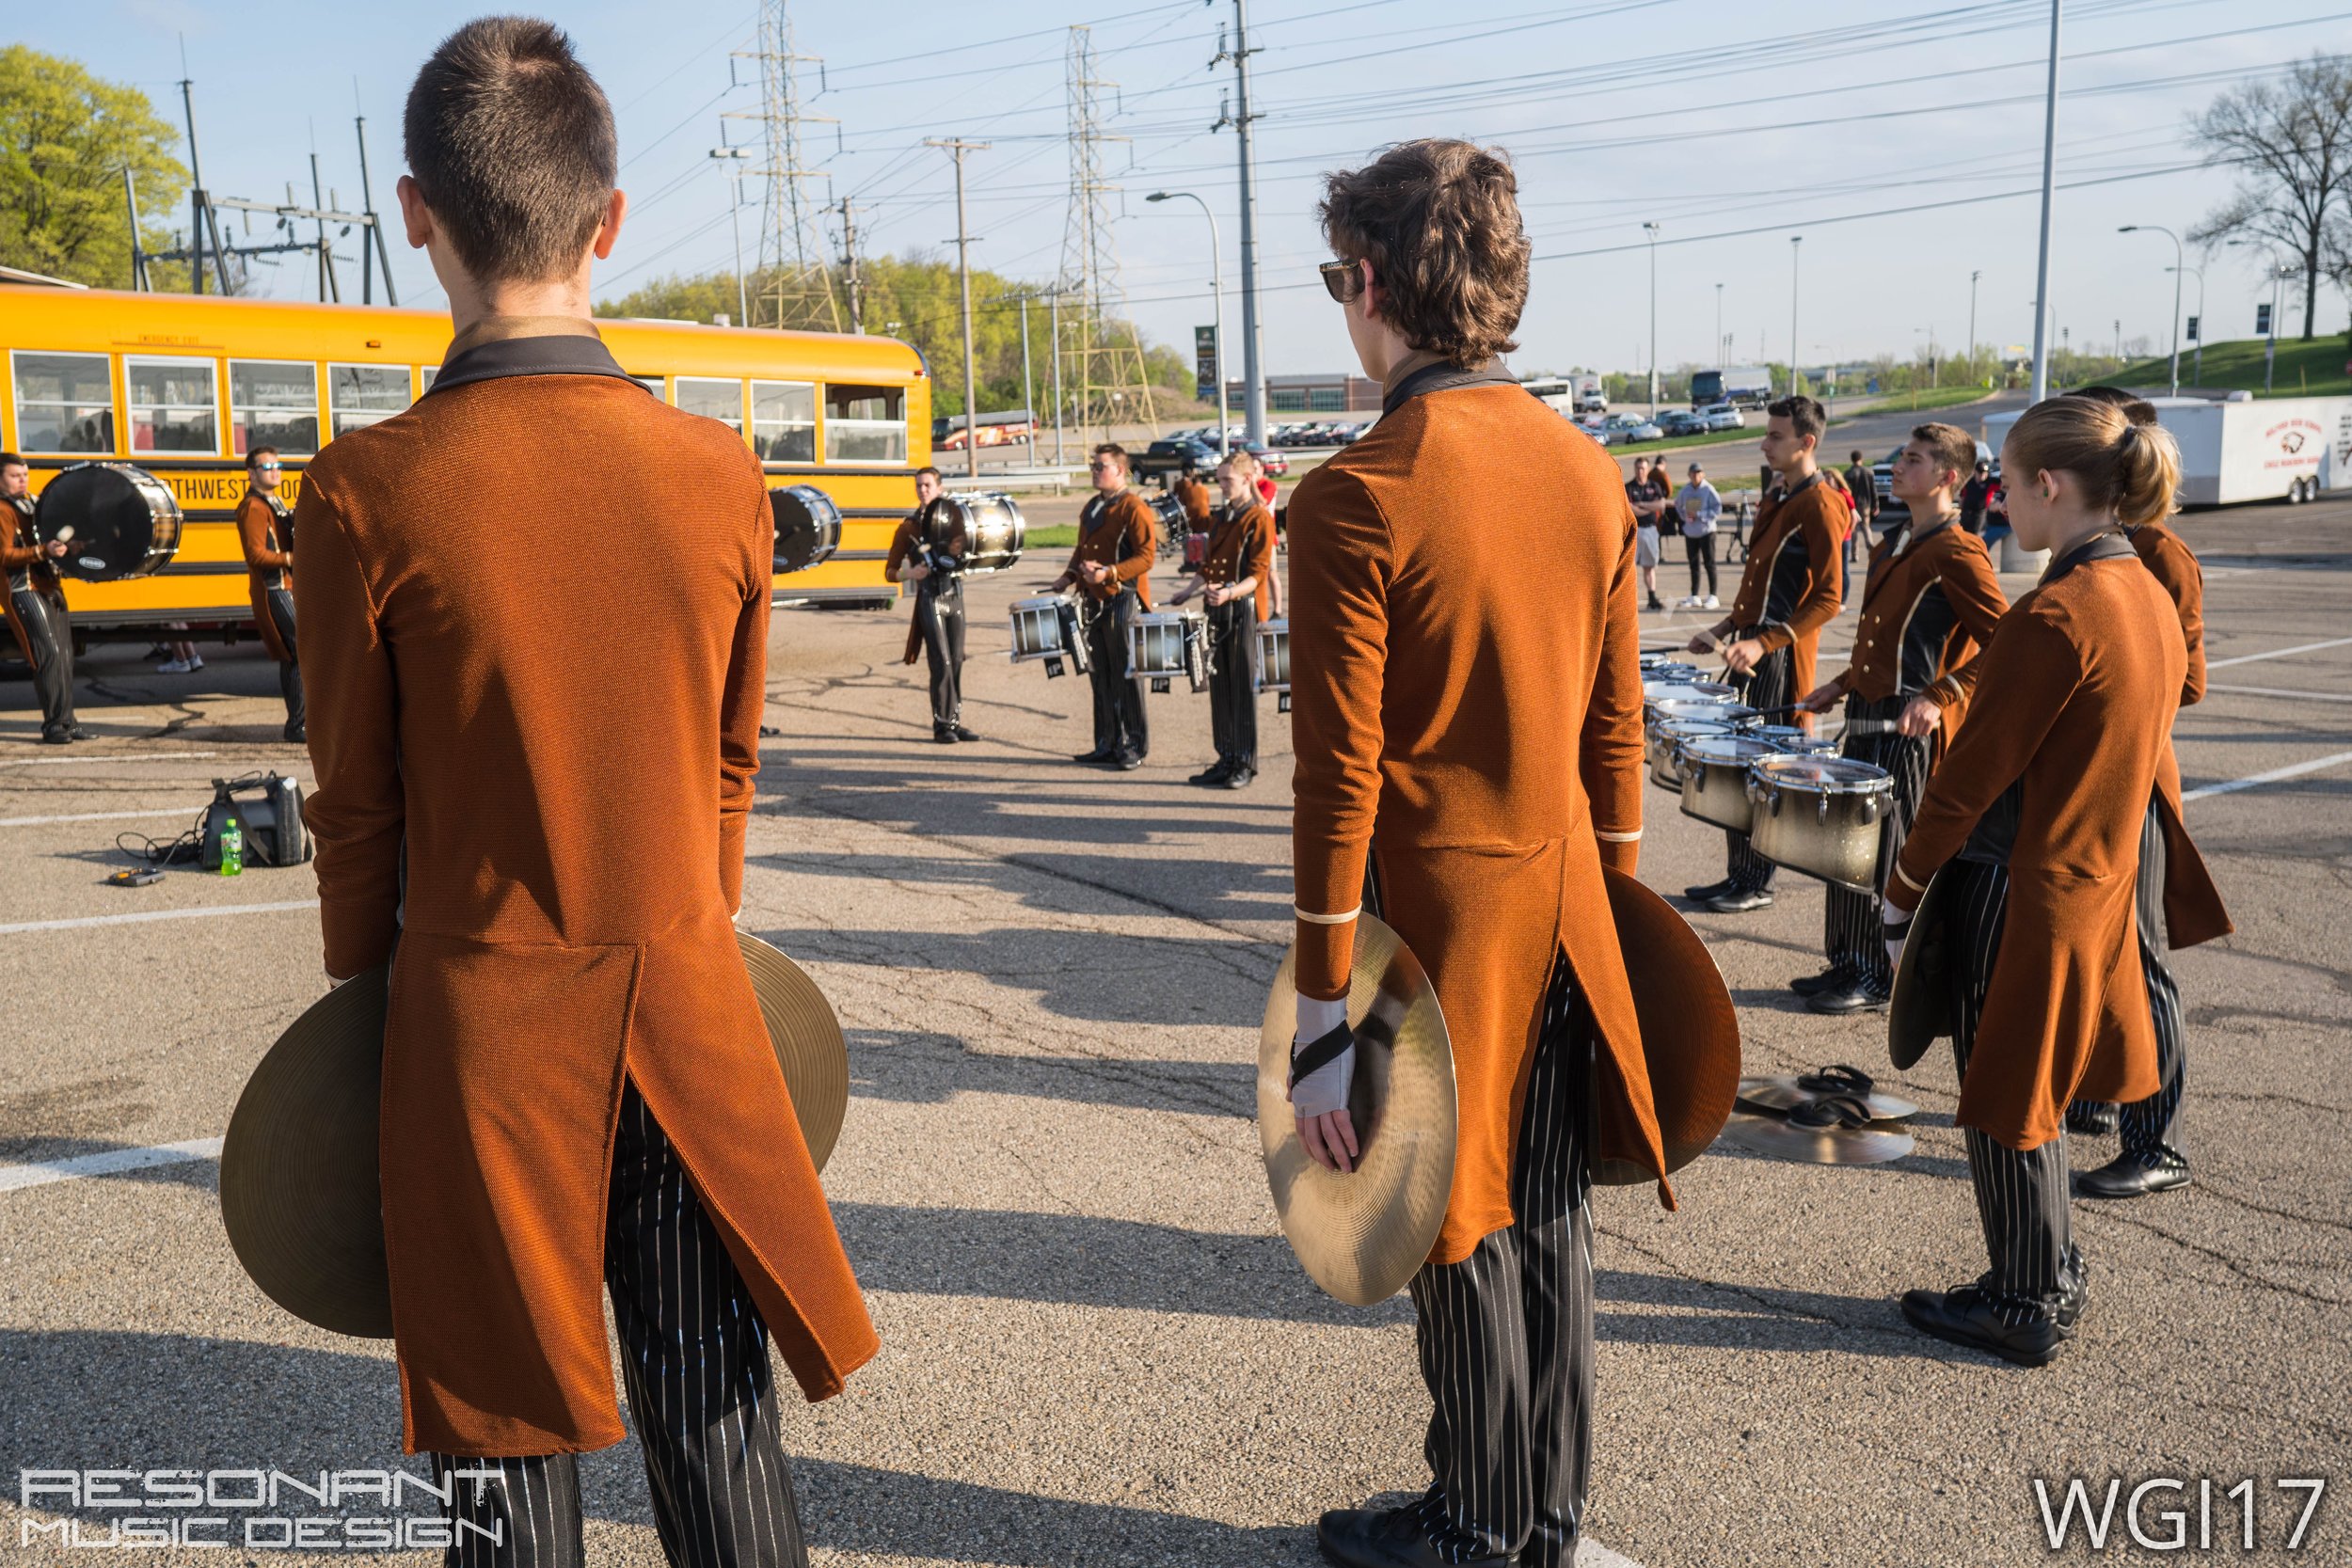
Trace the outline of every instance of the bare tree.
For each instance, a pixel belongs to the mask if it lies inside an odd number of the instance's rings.
[[[2305,283],[2303,341],[2313,339],[2318,287],[2328,261],[2328,230],[2340,206],[2352,207],[2352,56],[2315,54],[2280,83],[2257,81],[2224,94],[2192,121],[2194,140],[2212,165],[2233,165],[2242,172],[2234,195],[2190,232],[2193,243],[2210,245],[2231,237],[2265,241],[2294,254],[2301,263]]]

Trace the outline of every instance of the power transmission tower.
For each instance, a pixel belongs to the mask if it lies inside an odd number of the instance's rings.
[[[1069,205],[1059,286],[1075,303],[1069,355],[1073,420],[1082,427],[1091,421],[1107,433],[1115,419],[1136,420],[1156,432],[1156,412],[1139,338],[1132,323],[1126,321],[1107,198],[1120,189],[1104,179],[1102,144],[1127,139],[1102,131],[1101,94],[1116,85],[1098,77],[1089,27],[1071,26],[1067,55],[1070,162]]]
[[[803,127],[832,119],[806,112],[795,71],[802,62],[819,65],[819,57],[796,53],[787,0],[765,0],[760,9],[758,48],[733,55],[759,62],[762,106],[756,111],[735,111],[724,117],[760,121],[764,130],[765,164],[745,172],[767,180],[758,259],[763,275],[761,295],[776,326],[840,330],[841,315],[816,220],[819,205],[803,193],[803,183],[827,177],[803,164]]]

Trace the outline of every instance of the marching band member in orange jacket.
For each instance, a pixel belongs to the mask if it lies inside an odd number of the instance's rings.
[[[1261,465],[1250,452],[1237,448],[1217,467],[1216,478],[1225,499],[1214,516],[1199,575],[1170,601],[1181,605],[1196,595],[1205,597],[1214,670],[1209,688],[1212,731],[1218,760],[1188,782],[1210,787],[1243,789],[1254,782],[1257,769],[1256,691],[1254,678],[1256,627],[1270,615],[1274,535],[1273,515],[1261,504],[1254,482]]]

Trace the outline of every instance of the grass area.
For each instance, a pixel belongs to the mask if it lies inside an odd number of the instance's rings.
[[[1740,442],[1754,443],[1761,434],[1761,419],[1747,427],[1657,440],[1619,445],[1613,444],[1607,449],[1613,456],[1628,457],[1693,447],[1718,446]]]
[[[1076,546],[1078,531],[1075,523],[1057,526],[1027,529],[1025,534],[1024,546],[1025,552],[1057,549],[1071,549]]]
[[[1846,417],[1947,408],[1979,401],[1994,395],[1979,386],[1923,388],[1892,396],[1840,416]]]
[[[2282,336],[2278,342],[2271,395],[2287,397],[2352,395],[2352,376],[2345,368],[2352,356],[2344,334],[2335,331],[2307,342]],[[2196,384],[2208,388],[2246,388],[2263,397],[2265,339],[2256,339],[2208,343],[2204,348],[2201,378],[2196,374],[2193,347],[2185,344],[2180,360],[2184,388]],[[2127,366],[2113,378],[2117,383],[2143,390],[2166,388],[2169,381],[2169,354]]]

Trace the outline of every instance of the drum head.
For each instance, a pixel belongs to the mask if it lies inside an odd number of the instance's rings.
[[[1779,748],[1770,741],[1740,734],[1701,736],[1683,742],[1680,748],[1682,755],[1694,761],[1725,766],[1747,766],[1759,757],[1779,754]]]
[[[1753,765],[1758,773],[1786,787],[1837,793],[1864,793],[1877,786],[1891,789],[1892,776],[1887,770],[1864,762],[1835,755],[1783,754],[1760,758]]]
[[[1699,697],[1660,700],[1652,705],[1660,722],[1680,720],[1699,720],[1727,723],[1735,723],[1754,717],[1756,710],[1740,703]]]
[[[97,583],[147,576],[170,560],[177,550],[183,517],[170,489],[147,471],[128,463],[87,463],[70,466],[47,485],[37,501],[34,531],[40,543],[64,542],[69,550],[55,565],[65,576]]]
[[[1699,679],[1694,670],[1686,675],[1677,669],[1645,673],[1643,682],[1644,699],[1652,703],[1669,700],[1706,700],[1727,701],[1737,697],[1737,689],[1728,684]]]
[[[828,560],[841,543],[842,516],[837,505],[823,492],[810,485],[793,485],[771,490],[770,497],[775,526],[773,570],[778,575],[804,570]]]

